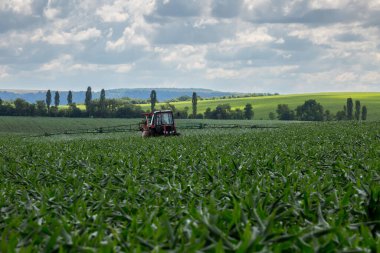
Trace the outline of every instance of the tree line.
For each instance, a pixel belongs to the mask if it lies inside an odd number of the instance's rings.
[[[303,105],[297,106],[295,110],[291,110],[287,104],[279,104],[276,111],[277,115],[277,119],[282,120],[292,120],[309,121],[313,121],[350,120],[367,120],[367,106],[361,106],[361,102],[358,100],[355,101],[355,110],[354,105],[352,98],[347,98],[346,105],[343,106],[343,110],[338,112],[334,115],[328,110],[324,110],[323,106],[315,100],[311,99],[306,101]],[[269,119],[275,119],[275,115],[272,111],[269,115]]]
[[[276,96],[281,95],[278,93],[249,93],[245,94],[240,94],[224,96],[214,97],[204,98],[198,97],[199,100],[223,100],[237,98],[257,97],[272,96]],[[167,100],[166,102],[170,103],[175,102],[192,101],[192,96],[184,95],[177,98]],[[149,103],[149,101],[143,101],[143,103]]]
[[[61,101],[60,93],[58,91],[54,92],[54,97],[51,90],[47,90],[45,100],[40,100],[35,103],[31,103],[19,98],[12,102],[7,102],[0,100],[0,116],[39,116],[62,117],[98,117],[109,118],[113,117],[120,118],[139,118],[145,111],[138,105],[129,99],[107,99],[105,89],[101,90],[99,99],[93,99],[91,86],[86,89],[84,105],[86,110],[81,110],[73,101],[73,92],[69,91],[66,99],[67,103],[67,107],[60,107]],[[339,111],[334,115],[328,110],[324,110],[323,106],[315,100],[308,100],[302,105],[297,106],[295,110],[290,109],[288,104],[279,104],[276,109],[277,117],[274,112],[269,112],[269,119],[311,121],[350,120],[366,120],[368,111],[366,105],[362,106],[359,100],[355,101],[355,108],[352,98],[348,98],[343,110]],[[192,106],[181,109],[177,108],[169,102],[156,108],[158,102],[156,90],[152,90],[148,100],[150,103],[150,111],[158,110],[172,110],[176,118],[211,119],[254,119],[254,113],[252,104],[247,103],[243,109],[232,109],[228,103],[218,105],[215,109],[207,108],[203,114],[198,112],[198,102],[201,98],[194,91],[191,97]]]
[[[92,99],[92,91],[91,87],[88,87],[85,96],[85,111],[81,110],[73,101],[73,95],[72,91],[69,91],[66,99],[67,103],[67,107],[59,107],[61,103],[61,98],[58,91],[54,92],[54,98],[50,89],[46,93],[45,100],[39,100],[34,103],[29,103],[23,99],[19,98],[12,102],[7,102],[0,100],[0,116],[39,116],[62,117],[105,117],[128,118],[134,118],[141,117],[141,114],[145,112],[140,106],[130,103],[131,102],[117,99],[106,99],[105,90],[101,89],[101,94],[99,99]]]
[[[209,119],[253,119],[254,114],[252,104],[247,104],[243,110],[239,109],[232,110],[231,106],[228,104],[224,104],[218,105],[213,111],[211,108],[207,108],[204,114],[198,112],[198,101],[201,97],[198,97],[196,92],[193,92],[191,99],[192,104],[191,113],[189,113],[190,108],[186,107],[181,110],[177,108],[173,105],[169,103],[169,102],[161,106],[160,110],[172,110],[176,118],[180,118],[185,119],[189,118],[192,119],[204,119],[202,118]],[[157,101],[157,95],[155,90],[152,90],[150,95],[151,107],[151,111],[154,111]]]

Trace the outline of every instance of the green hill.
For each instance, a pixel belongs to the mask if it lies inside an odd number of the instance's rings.
[[[325,107],[323,108],[330,110],[333,114],[342,109],[346,102],[346,99],[350,97],[354,100],[360,100],[362,105],[366,105],[368,109],[368,120],[380,120],[380,92],[346,92],[342,93],[336,92],[338,93],[318,93],[302,94],[284,95],[272,96],[258,97],[236,98],[226,99],[204,100],[198,101],[198,112],[202,113],[209,107],[213,110],[217,105],[226,103],[230,104],[233,109],[238,108],[243,109],[247,103],[252,103],[255,114],[255,119],[268,119],[268,114],[271,112],[275,112],[278,104],[288,104],[290,108],[294,109],[299,105],[303,104],[307,99],[315,99]],[[184,102],[176,102],[172,103],[177,108],[182,109],[188,106],[191,111],[191,101]],[[148,105],[140,105],[147,110],[151,107]],[[160,108],[158,107],[165,103],[160,103],[155,107]]]

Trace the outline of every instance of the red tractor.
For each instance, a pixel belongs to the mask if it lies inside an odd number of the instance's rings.
[[[157,111],[150,113],[145,113],[145,119],[140,125],[140,129],[142,132],[142,136],[144,137],[155,136],[161,136],[178,135],[174,121],[173,112],[170,110],[166,110],[162,111]]]

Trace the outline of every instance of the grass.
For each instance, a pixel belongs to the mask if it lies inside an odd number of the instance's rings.
[[[3,136],[0,141],[0,252],[244,252],[380,252],[379,228],[380,220],[379,123],[362,123],[346,122],[341,123],[325,123],[285,124],[277,130],[261,130],[185,131],[181,137],[143,139],[137,135],[127,134],[86,135],[65,137],[21,138],[14,135]]]

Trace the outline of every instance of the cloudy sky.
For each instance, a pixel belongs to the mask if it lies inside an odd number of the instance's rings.
[[[226,91],[294,93],[328,91],[380,91],[380,0],[184,0],[0,0],[0,89],[35,89],[84,90],[89,84],[95,91],[102,88],[163,87],[187,87],[208,88]]]

